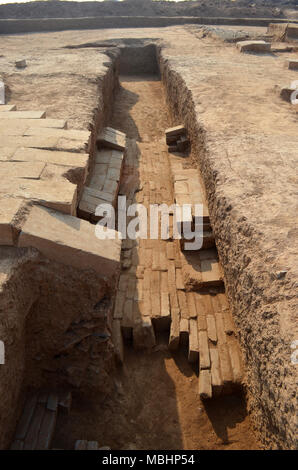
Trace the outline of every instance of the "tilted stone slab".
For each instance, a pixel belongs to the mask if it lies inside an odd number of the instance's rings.
[[[83,217],[92,218],[95,220],[101,218],[97,216],[96,217],[95,212],[98,205],[105,204],[110,204],[115,206],[116,193],[112,194],[109,192],[102,191],[89,187],[85,187],[80,201],[78,211],[79,209],[79,216]]]
[[[50,136],[41,137],[37,136],[6,136],[1,136],[1,141],[0,145],[4,147],[15,147],[38,148],[43,148],[48,149],[52,148],[55,149],[57,148],[58,140],[56,137]]]
[[[121,241],[109,239],[103,240],[98,239],[95,234],[95,227],[86,221],[38,206],[34,206],[31,211],[23,227],[19,239],[18,247],[35,247],[48,258],[64,264],[72,266],[80,270],[90,269],[95,271],[101,277],[108,281],[115,277],[120,269],[120,263]]]
[[[2,136],[23,136],[28,126],[26,123],[26,120],[18,120],[17,124],[14,123],[14,120],[0,120],[0,140],[2,140]]]
[[[13,155],[11,158],[11,161],[36,162],[42,162],[67,166],[79,168],[87,168],[89,157],[89,155],[85,153],[65,152],[61,151],[45,150],[30,148],[19,148]]]
[[[183,125],[179,125],[174,127],[166,129],[165,132],[166,137],[171,137],[173,136],[178,137],[186,133],[186,129]]]
[[[98,145],[102,147],[106,147],[111,148],[117,150],[123,151],[125,150],[126,142],[126,137],[124,133],[119,134],[119,132],[111,128],[105,128],[98,137],[97,140]]]
[[[29,148],[38,148],[58,150],[64,151],[75,152],[85,152],[87,149],[87,143],[84,141],[68,138],[51,135],[47,136],[42,136],[38,135],[34,136],[10,136],[2,135],[1,138],[1,145],[8,147],[13,147],[13,146]]]
[[[6,245],[11,246],[14,244],[13,221],[14,217],[15,217],[22,206],[24,202],[20,199],[9,198],[5,197],[0,199],[0,245]]]
[[[16,151],[17,149],[17,147],[0,147],[0,162],[3,161],[9,161]]]
[[[25,135],[30,136],[38,135],[39,136],[54,136],[59,138],[62,137],[71,139],[78,140],[88,143],[89,138],[91,133],[88,131],[72,129],[66,130],[68,129],[60,129],[41,127],[43,128],[30,127],[25,133]]]
[[[241,41],[236,43],[237,49],[241,52],[250,52],[261,53],[259,52],[267,53],[271,51],[271,43],[266,42],[261,40],[259,41]]]
[[[36,180],[12,178],[4,178],[0,187],[0,198],[9,194],[13,197],[20,198],[33,201],[50,208],[58,210],[66,214],[74,215],[76,211],[77,193],[77,186],[66,180],[52,181]]]
[[[16,105],[0,105],[0,113],[2,112],[6,112],[15,111],[16,109]]]
[[[45,166],[45,163],[39,162],[14,162],[11,161],[7,162],[2,162],[0,166],[0,178],[20,178],[39,179]]]
[[[16,111],[15,110],[13,114],[2,112],[0,107],[0,119],[42,119],[46,117],[46,112],[44,111]]]
[[[17,114],[15,113],[14,112],[14,116],[10,116],[9,122],[6,123],[7,126],[16,126],[16,127],[20,125],[24,126],[26,129],[33,128],[49,128],[64,129],[67,127],[67,123],[65,120],[59,119],[35,119],[25,118],[27,119],[13,118]],[[0,126],[4,126],[4,121],[2,124],[0,120]],[[1,107],[0,110],[1,112]]]

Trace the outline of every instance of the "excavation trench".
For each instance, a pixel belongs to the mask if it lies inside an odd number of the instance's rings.
[[[162,318],[162,288],[164,277],[169,275],[169,264],[177,275],[173,292],[166,293],[166,298],[188,299],[190,295],[181,285],[182,267],[179,242],[159,240],[144,240],[139,244],[125,239],[122,244],[121,262],[122,266],[119,284],[99,284],[96,276],[70,269],[48,261],[34,252],[24,262],[30,290],[35,290],[30,298],[22,346],[26,351],[26,375],[23,398],[34,388],[54,387],[67,390],[71,387],[73,400],[70,414],[58,413],[52,449],[73,449],[77,440],[95,441],[112,449],[223,449],[253,449],[258,447],[252,432],[240,383],[232,384],[233,380],[227,380],[228,387],[218,386],[223,393],[215,393],[211,400],[200,400],[198,393],[198,380],[200,364],[198,360],[189,362],[189,331],[182,331],[180,322],[180,347],[167,349],[172,332],[170,315]],[[126,196],[128,205],[135,202],[145,204],[173,204],[175,198],[173,182],[173,161],[183,170],[193,170],[194,180],[201,179],[195,164],[202,146],[189,112],[176,106],[180,103],[174,78],[170,77],[155,45],[145,43],[127,46],[108,52],[113,62],[104,85],[106,93],[100,115],[96,120],[92,144],[95,148],[95,135],[103,123],[126,134],[126,153],[118,195]],[[182,154],[170,156],[164,138],[165,129],[179,123],[178,119],[186,123],[191,141],[191,148]],[[124,340],[124,365],[115,365],[114,354],[118,345],[112,343],[109,333],[112,315],[120,324]],[[150,299],[150,311],[155,339],[148,349],[148,337],[142,333],[137,337],[135,326],[141,323],[146,300]],[[131,311],[130,320],[115,318],[115,311],[121,278],[128,278],[127,293],[133,288],[133,293],[122,306],[123,312]],[[224,287],[222,283],[212,286],[212,300],[208,289],[197,296],[215,311],[214,303],[226,304]],[[223,338],[233,348],[238,344],[233,326],[228,337]],[[195,263],[185,256],[184,265],[190,266],[193,276]],[[186,303],[184,320],[188,326],[195,319],[189,317]],[[213,353],[221,354],[216,341],[210,345]],[[64,313],[60,320],[50,318],[60,310]],[[140,279],[143,285],[140,296],[135,296]],[[120,87],[115,93],[119,70]],[[62,339],[61,345],[57,338],[57,330]],[[40,354],[41,349],[46,352],[46,357]],[[20,286],[18,295],[24,295]],[[144,285],[146,277],[150,284]],[[224,354],[228,351],[225,343]]]
[[[187,339],[174,353],[168,350],[170,322],[152,318],[157,343],[147,351],[134,341],[131,324],[124,324],[124,363],[113,372],[113,385],[108,394],[86,393],[82,388],[73,394],[73,405],[69,416],[59,415],[53,447],[71,449],[76,439],[96,441],[113,449],[223,449],[252,449],[257,447],[250,425],[244,398],[240,389],[206,401],[198,399],[198,364],[188,363]],[[150,45],[145,47],[128,47],[122,50],[119,63],[120,71],[120,87],[114,99],[113,112],[108,122],[109,126],[127,134],[127,150],[119,194],[127,196],[127,203],[140,202],[146,206],[150,204],[173,203],[173,187],[170,164],[163,132],[173,123],[165,99],[164,88],[160,79],[155,46]],[[166,251],[166,242],[145,240],[142,246],[137,247],[129,241],[123,241],[121,276],[129,275],[130,281],[138,283],[138,270],[147,262],[153,276],[159,271],[152,265],[161,263]],[[185,167],[193,168],[194,155],[190,152],[183,157]],[[134,308],[134,321],[138,322],[142,314],[143,302]],[[154,308],[154,291],[144,291],[143,295],[151,298],[151,313]],[[150,252],[150,261],[144,261],[143,257],[146,249]]]

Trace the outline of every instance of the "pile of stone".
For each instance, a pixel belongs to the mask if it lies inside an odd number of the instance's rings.
[[[187,137],[187,133],[186,128],[182,125],[178,125],[178,126],[166,129],[165,133],[166,137],[166,144],[167,142],[169,152],[182,152],[186,151],[189,146],[189,140]]]
[[[47,450],[51,449],[53,439],[55,430],[58,411],[69,414],[72,401],[72,397],[70,392],[64,392],[58,393],[51,391],[40,391],[32,394],[26,401],[22,414],[18,423],[13,442],[10,448],[12,450]]]

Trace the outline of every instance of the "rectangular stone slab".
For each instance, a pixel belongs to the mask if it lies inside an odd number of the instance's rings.
[[[0,166],[0,178],[20,178],[39,179],[43,170],[45,166],[45,163],[39,162],[31,163],[33,162],[2,162]]]
[[[45,118],[47,112],[43,111],[14,111],[14,114],[2,112],[0,108],[0,119],[40,119]]]
[[[62,137],[87,142],[90,136],[90,132],[88,131],[72,129],[67,130],[63,129],[47,128],[45,127],[41,128],[31,127],[27,129],[24,135],[29,136],[36,136],[34,135],[43,136],[54,136],[59,138]]]
[[[199,376],[199,394],[201,399],[208,399],[212,398],[212,391],[211,374],[210,370],[201,370]]]
[[[15,111],[16,109],[16,105],[0,105],[0,113],[2,112],[6,112]]]
[[[174,127],[166,129],[165,132],[166,137],[168,137],[177,136],[177,137],[186,133],[186,129],[183,125],[179,125]]]
[[[49,128],[64,129],[67,127],[67,123],[65,120],[59,119],[46,119],[44,118],[40,119],[24,118],[26,119],[15,118],[16,114],[15,112],[13,116],[9,116],[9,125],[13,125],[17,126],[21,124],[25,126],[27,127],[25,128]],[[2,124],[3,126],[5,121],[4,120]],[[0,110],[1,112],[1,107]]]
[[[66,180],[53,181],[24,179],[16,178],[9,178],[4,179],[0,187],[0,198],[8,194],[16,198],[20,198],[33,201],[52,209],[58,210],[64,213],[74,215],[76,210],[77,194],[77,186]]]
[[[17,148],[18,147],[11,146],[13,147],[4,146],[6,147],[0,147],[0,161],[9,161],[15,152],[16,152]]]
[[[1,136],[1,146],[6,147],[16,147],[39,148],[44,148],[48,149],[53,148],[53,149],[57,148],[58,139],[53,136],[7,136],[3,135],[5,136]]]
[[[199,350],[198,333],[197,320],[193,318],[192,317],[189,321],[189,331],[190,329],[189,336],[189,344],[188,361],[191,363],[195,363],[198,361],[199,355]]]
[[[237,49],[241,52],[270,52],[271,48],[271,43],[269,43],[261,40],[259,41],[241,41],[236,44]]]
[[[64,264],[69,265],[81,270],[89,269],[93,270],[102,278],[109,280],[115,277],[120,268],[120,262],[121,240],[101,240],[96,237],[95,232],[95,226],[83,220],[38,206],[34,206],[31,211],[23,227],[19,239],[18,247],[27,247],[32,246],[36,248],[48,258]]]
[[[30,148],[19,148],[13,155],[10,159],[12,161],[37,162],[42,162],[54,164],[58,164],[64,166],[68,166],[72,167],[81,168],[87,167],[89,158],[89,155],[85,153],[65,152],[61,151],[55,151],[45,150]]]

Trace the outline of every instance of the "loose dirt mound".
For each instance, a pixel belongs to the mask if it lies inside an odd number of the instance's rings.
[[[245,0],[215,0],[211,1],[203,0],[195,2],[191,1],[187,2],[171,2],[159,1],[155,2],[148,0],[128,0],[118,3],[112,1],[98,2],[77,2],[53,1],[41,2],[37,1],[24,4],[12,4],[0,6],[0,18],[52,18],[59,17],[63,18],[67,17],[106,16],[196,16],[219,17],[287,17],[289,11],[296,11],[298,3],[297,0],[252,0],[250,3]],[[287,12],[284,12],[284,8],[287,8]]]

